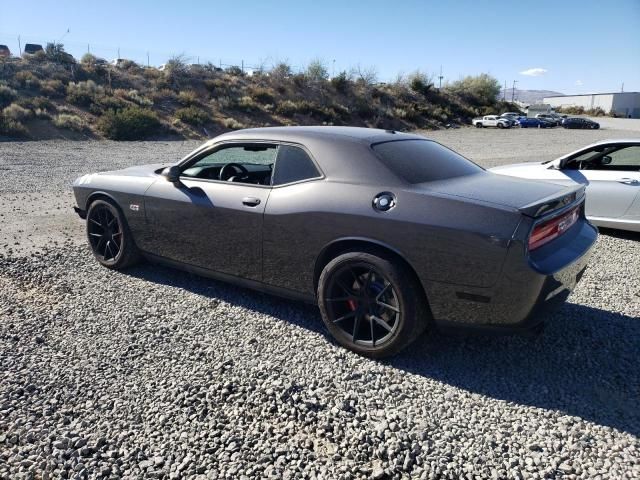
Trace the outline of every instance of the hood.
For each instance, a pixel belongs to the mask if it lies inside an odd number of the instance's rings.
[[[140,177],[144,177],[155,176],[157,171],[169,165],[167,164],[148,164],[150,165],[135,166],[113,171],[100,172],[99,175],[120,176]]]
[[[544,210],[543,206],[555,203],[562,198],[568,201],[570,196],[574,199],[582,196],[583,185],[566,186],[548,182],[530,180],[500,175],[490,172],[484,172],[475,174],[418,185],[422,190],[434,192],[448,196],[452,196],[517,210],[528,215],[536,216]]]
[[[538,171],[541,169],[545,169],[549,167],[549,163],[545,164],[541,162],[526,162],[522,163],[499,166],[488,169],[491,172],[503,174],[508,175],[512,174],[519,177],[518,173],[523,173],[527,171]]]

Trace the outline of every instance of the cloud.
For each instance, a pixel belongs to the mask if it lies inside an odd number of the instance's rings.
[[[576,86],[583,86],[583,81],[581,80],[576,80],[575,83]]]
[[[547,73],[548,71],[547,69],[541,68],[537,67],[539,68],[531,68],[520,72],[521,75],[537,77],[537,76],[541,76]]]

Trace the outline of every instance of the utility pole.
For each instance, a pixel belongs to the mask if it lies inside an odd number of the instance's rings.
[[[87,44],[87,52],[89,55],[90,51],[90,46],[91,45]]]
[[[506,79],[504,83],[503,96],[503,102],[506,102],[506,93],[507,87],[507,83]]]
[[[117,58],[120,59],[120,47],[118,47],[117,52]]]
[[[514,102],[515,92],[515,86],[518,82],[517,80],[513,80],[512,94],[512,98],[511,100],[512,104]]]
[[[147,64],[148,68],[150,66],[149,53],[147,50]]]
[[[622,82],[621,89],[621,93],[625,92],[624,91],[624,82]]]
[[[439,80],[439,89],[441,89],[442,85],[442,81],[443,77],[442,72],[442,64],[440,67],[440,74],[438,78]]]
[[[242,60],[241,63],[241,70],[243,74],[244,72],[244,60]]]
[[[19,34],[18,36],[19,50],[20,56],[22,55],[21,44],[21,39]]]
[[[331,77],[334,78],[335,76],[335,61],[337,60],[333,59],[332,62],[332,73]]]

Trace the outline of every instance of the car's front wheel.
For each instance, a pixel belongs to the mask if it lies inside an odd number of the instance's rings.
[[[378,358],[393,355],[415,340],[426,327],[429,319],[429,313],[423,291],[411,271],[400,262],[375,253],[353,251],[342,254],[327,264],[320,275],[318,290],[318,302],[324,323],[329,331],[338,342],[347,348],[367,357]]]
[[[137,262],[140,256],[130,231],[123,215],[115,205],[105,200],[99,199],[92,202],[87,213],[86,227],[89,244],[95,257],[101,265],[115,269],[125,268]]]

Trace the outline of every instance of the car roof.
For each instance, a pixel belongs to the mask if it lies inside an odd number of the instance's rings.
[[[403,185],[403,181],[388,170],[372,151],[371,145],[382,142],[404,140],[416,140],[431,141],[427,138],[416,134],[404,133],[388,130],[354,127],[322,126],[292,126],[288,127],[268,127],[237,130],[223,134],[210,140],[190,155],[220,142],[265,141],[297,143],[305,146],[316,160],[327,179],[373,185]],[[371,168],[377,164],[377,168]]]
[[[368,144],[401,139],[425,139],[425,137],[413,134],[402,133],[391,130],[387,130],[357,127],[329,126],[290,126],[286,127],[268,127],[244,129],[226,133],[209,140],[208,144],[216,143],[221,140],[248,140],[255,139],[279,141],[287,141],[304,144],[310,139],[329,141],[357,142]]]

